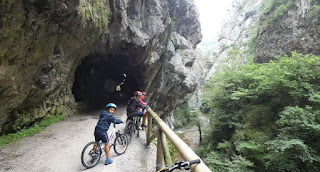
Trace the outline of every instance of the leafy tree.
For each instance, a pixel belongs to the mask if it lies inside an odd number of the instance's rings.
[[[292,51],[292,56],[277,57],[277,61],[273,61],[265,64],[248,64],[238,68],[228,68],[212,77],[210,81],[204,85],[202,99],[204,105],[200,108],[203,112],[207,113],[210,118],[210,129],[203,141],[203,146],[199,149],[199,153],[206,157],[206,161],[210,164],[212,159],[217,158],[228,168],[232,166],[229,162],[233,162],[233,156],[243,157],[245,161],[253,163],[253,167],[247,166],[256,171],[287,171],[283,169],[289,169],[289,171],[320,171],[319,157],[320,153],[319,139],[320,131],[320,64],[319,57],[312,55],[303,55]],[[203,151],[208,148],[211,151]],[[215,155],[223,155],[223,157]]]
[[[304,169],[308,169],[314,171],[319,170],[320,163],[319,148],[320,134],[319,111],[313,111],[312,107],[308,106],[306,108],[292,107],[286,107],[280,115],[280,119],[276,122],[279,126],[279,132],[280,132],[276,138],[268,142],[268,154],[266,155],[267,163],[267,168],[274,171],[281,171],[285,170],[292,171],[303,171]]]

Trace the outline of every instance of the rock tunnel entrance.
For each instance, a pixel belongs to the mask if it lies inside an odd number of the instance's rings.
[[[126,104],[129,98],[133,95],[134,91],[139,90],[139,78],[141,78],[139,72],[136,68],[129,65],[129,58],[125,56],[105,56],[97,54],[87,56],[77,68],[75,74],[75,79],[73,85],[72,91],[76,101],[80,107],[78,108],[83,108],[91,110],[103,108],[107,103],[112,102],[116,103],[118,105],[122,105]],[[117,89],[117,86],[121,84],[121,90]]]

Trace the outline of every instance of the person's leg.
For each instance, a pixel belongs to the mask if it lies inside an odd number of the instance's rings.
[[[143,118],[142,125],[147,126],[145,124],[147,116],[148,116],[148,112],[144,112],[146,113],[143,115]]]
[[[142,128],[147,126],[145,124],[146,117],[145,116],[145,112],[140,112],[138,113],[139,117],[143,117],[143,120],[141,121],[143,121],[141,125]]]
[[[103,138],[102,140],[105,144],[106,161],[105,162],[106,166],[108,164],[111,164],[113,162],[109,157],[110,150],[108,149],[110,149],[108,136],[107,132],[104,132],[103,134]]]
[[[105,151],[107,160],[109,158],[110,148],[109,143],[106,143],[105,146]]]
[[[143,117],[144,112],[139,111],[141,112],[136,112],[134,115],[134,117],[137,117],[137,120],[142,120],[139,118]],[[136,127],[137,130],[141,130],[140,125],[140,121],[136,121],[139,123],[137,123],[138,125]]]

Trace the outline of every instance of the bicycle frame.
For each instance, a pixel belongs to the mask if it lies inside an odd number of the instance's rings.
[[[117,131],[116,130],[115,126],[114,124],[114,128],[111,129],[110,132],[107,132],[108,136],[109,146],[110,149],[114,144],[115,140]],[[99,141],[99,144],[102,151],[101,156],[104,155],[105,151],[105,143],[104,143],[101,141]]]
[[[135,125],[135,127],[139,127],[139,122],[140,124],[141,117],[137,116],[135,116],[134,118],[133,116],[133,121]]]
[[[113,146],[116,136],[115,138],[116,134],[116,128],[114,128],[116,127],[112,128],[110,132],[108,134],[108,138],[109,140],[108,139],[111,148],[112,144]]]

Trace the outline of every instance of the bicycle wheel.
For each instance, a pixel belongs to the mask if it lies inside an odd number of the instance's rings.
[[[134,132],[134,128],[133,121],[132,120],[128,120],[125,128],[125,133],[127,136],[129,141],[127,142],[130,143],[131,142],[132,136]]]
[[[91,168],[95,166],[99,162],[101,154],[102,153],[101,148],[98,142],[90,142],[83,148],[81,156],[81,161],[84,167],[89,168]]]
[[[116,154],[121,155],[121,154],[125,153],[126,149],[127,151],[128,143],[128,139],[126,135],[124,134],[120,134],[120,135],[116,137],[114,144],[114,150]]]

